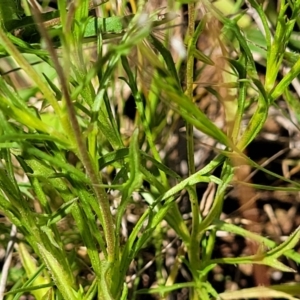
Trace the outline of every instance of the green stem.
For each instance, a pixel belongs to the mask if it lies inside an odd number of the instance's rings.
[[[196,192],[195,186],[191,186],[188,190],[190,200],[191,204],[192,214],[192,227],[190,244],[188,248],[189,255],[191,266],[193,266],[193,270],[197,270],[200,262],[199,257],[199,242],[197,238],[197,234],[199,225],[199,207]],[[194,58],[192,50],[194,46],[193,42],[193,38],[195,33],[195,3],[191,2],[188,6],[188,36],[189,40],[188,49],[188,54],[186,72],[186,81],[187,87],[186,94],[193,102],[193,94],[194,72]],[[187,154],[188,166],[189,176],[195,173],[194,150],[193,125],[188,122],[186,124]],[[198,297],[196,292],[192,294],[192,299]]]
[[[76,116],[76,112],[74,107],[68,87],[67,79],[64,71],[58,59],[57,53],[55,52],[51,41],[45,27],[42,22],[41,17],[35,6],[33,12],[41,34],[45,40],[47,48],[52,59],[59,78],[64,101],[69,117],[72,133],[70,137],[74,145],[74,142],[78,148],[77,152],[85,168],[87,176],[89,178],[96,197],[99,203],[102,213],[103,227],[107,245],[108,258],[108,262],[113,263],[117,258],[115,256],[115,241],[114,224],[111,212],[110,211],[110,206],[108,198],[104,188],[101,187],[102,181],[99,173],[89,154],[84,140],[81,133],[81,129]]]
[[[195,23],[195,3],[190,3],[188,7],[188,17],[189,15],[188,26],[189,47],[186,71],[186,80],[187,88],[186,93],[189,98],[193,101],[193,96],[194,62],[194,57],[191,50],[193,44],[192,42],[195,30],[194,31]],[[194,154],[194,148],[193,129],[193,125],[187,122],[186,126],[187,148],[188,164],[189,172],[189,176],[195,173]]]

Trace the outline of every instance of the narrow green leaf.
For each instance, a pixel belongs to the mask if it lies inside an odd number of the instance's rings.
[[[22,262],[22,266],[23,266],[26,272],[28,278],[30,278],[37,273],[38,269],[35,264],[35,260],[29,253],[26,247],[22,242],[18,246],[18,252],[20,256]],[[32,286],[39,286],[47,284],[49,284],[49,280],[47,280],[43,275],[39,274],[32,283]],[[47,292],[48,292],[49,288],[43,288],[45,289],[40,289],[32,291],[32,294],[38,299],[42,298]]]
[[[274,257],[272,258],[277,258],[282,255],[286,253],[287,251],[292,249],[296,246],[300,239],[300,227],[298,227],[288,238],[288,239],[283,242],[283,243],[269,251],[268,250],[267,256]]]
[[[65,271],[62,267],[61,265],[55,258],[42,244],[37,244],[38,248],[45,263],[47,267],[50,271],[53,279],[63,296],[65,300],[76,300],[78,299],[76,293],[72,287],[72,279],[68,277],[67,273]]]
[[[251,288],[238,290],[239,291],[229,291],[219,294],[220,299],[225,300],[233,300],[244,299],[263,298],[278,299],[276,298],[282,299],[295,300],[299,300],[299,298],[296,298],[291,296],[287,293],[284,292],[279,289],[280,290],[274,290],[272,286],[268,287],[264,287],[260,286],[260,287]]]

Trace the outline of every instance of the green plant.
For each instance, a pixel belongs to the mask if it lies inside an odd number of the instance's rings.
[[[113,299],[127,299],[128,289],[125,279],[131,263],[154,236],[162,221],[166,220],[183,244],[183,253],[178,254],[178,262],[186,265],[193,278],[190,282],[137,291],[135,296],[140,293],[157,293],[164,298],[173,290],[185,287],[191,288],[191,299],[207,299],[220,297],[206,278],[216,264],[262,264],[288,272],[293,270],[277,260],[283,255],[299,263],[300,257],[293,249],[299,239],[299,228],[281,244],[220,220],[225,197],[238,165],[246,164],[263,171],[290,184],[286,190],[299,191],[299,184],[267,170],[249,159],[243,152],[259,133],[268,115],[268,111],[278,97],[288,93],[287,88],[300,71],[299,59],[290,70],[276,85],[280,66],[287,53],[286,48],[300,9],[300,1],[281,2],[274,38],[268,26],[265,13],[255,0],[249,1],[261,18],[265,32],[266,82],[260,81],[249,43],[237,24],[240,15],[230,18],[225,16],[208,0],[201,1],[208,13],[195,27],[195,2],[188,3],[188,28],[186,36],[187,62],[185,73],[186,89],[181,85],[180,64],[175,63],[166,43],[154,35],[154,29],[173,20],[172,14],[161,15],[157,12],[147,15],[143,12],[144,3],[140,2],[134,15],[99,18],[89,16],[89,0],[75,1],[68,11],[65,0],[58,0],[58,12],[41,15],[32,0],[31,15],[25,16],[15,1],[0,2],[0,53],[3,58],[12,57],[33,81],[29,89],[20,92],[5,76],[0,76],[0,143],[2,164],[0,170],[0,210],[18,229],[27,245],[21,244],[18,249],[26,275],[25,283],[18,282],[6,295],[12,299],[28,291],[38,299]],[[233,90],[235,98],[225,110],[228,132],[223,132],[194,103],[195,57],[206,65],[213,61],[197,49],[197,41],[211,16],[223,24],[223,48],[229,67],[229,79],[223,87]],[[166,165],[155,143],[159,134],[157,128],[162,128],[166,123],[164,109],[185,119],[189,177],[184,179]],[[246,237],[270,248],[262,253],[244,257],[212,259],[218,229]],[[128,86],[135,101],[137,112],[134,130],[129,140],[121,132],[122,118],[113,108],[117,86]],[[197,128],[223,145],[225,150],[219,150],[218,155],[199,171],[195,168],[193,128]],[[137,191],[142,194],[147,205],[124,243],[121,239],[122,220]],[[211,183],[217,186],[212,206],[206,216],[202,215],[195,187],[199,183]],[[81,261],[74,249],[79,245],[85,245],[94,280],[85,284],[75,274],[81,267]],[[191,227],[186,223],[175,201],[183,190],[187,190],[191,207]],[[143,83],[137,68],[144,66],[131,66],[131,51],[137,51],[138,63],[142,65],[144,59],[151,67],[151,81]],[[250,105],[247,101],[247,92],[251,86],[255,91],[254,112],[246,128],[242,130],[242,121]],[[266,296],[287,296],[300,292],[281,286],[264,290]],[[226,36],[234,40],[230,46],[239,54],[237,60],[226,56]],[[93,63],[85,54],[87,42],[95,46],[96,59]],[[49,73],[43,73],[31,63],[37,58],[47,66]],[[38,105],[32,105],[29,98],[38,92],[42,94]],[[29,181],[24,184],[15,178],[20,169]],[[229,292],[219,295],[225,299],[232,299],[236,296]],[[117,206],[112,204],[111,194],[120,197]],[[67,223],[65,235],[59,225],[64,219]],[[289,20],[284,16],[289,6],[293,13]],[[218,166],[222,169],[218,178],[213,173]],[[76,247],[68,251],[66,245],[70,241]],[[28,245],[37,258],[37,266],[29,250]],[[295,102],[291,95],[286,97],[292,106]],[[261,292],[261,287],[249,292],[256,294]],[[270,187],[253,185],[253,188],[266,189]],[[115,176],[103,171],[114,169]],[[211,93],[219,93],[210,86]],[[147,85],[148,91],[144,91],[143,84]],[[104,51],[105,41],[109,48]],[[38,24],[39,32],[33,25]]]

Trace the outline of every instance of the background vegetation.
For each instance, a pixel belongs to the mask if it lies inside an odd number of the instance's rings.
[[[300,258],[297,248],[300,234],[298,164],[299,150],[299,25],[300,1],[207,1],[90,1],[86,0],[68,1],[1,0],[0,5],[0,44],[1,66],[0,89],[0,217],[2,262],[0,297],[7,299],[123,299],[221,299],[265,298],[297,299],[300,292],[298,265]]]

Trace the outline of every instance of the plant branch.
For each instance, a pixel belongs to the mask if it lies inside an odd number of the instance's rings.
[[[58,57],[55,51],[50,38],[44,25],[39,12],[34,1],[31,1],[34,16],[41,34],[46,41],[46,45],[52,59],[57,72],[66,106],[70,122],[72,133],[71,139],[74,140],[78,148],[78,154],[84,166],[91,183],[96,196],[99,202],[103,216],[103,225],[102,223],[107,244],[108,259],[109,263],[114,261],[114,254],[115,240],[113,220],[110,210],[110,207],[107,195],[105,191],[101,186],[102,182],[99,174],[95,171],[84,141],[81,134],[81,130],[76,116],[76,112],[72,101],[70,95],[63,69],[59,62]]]

